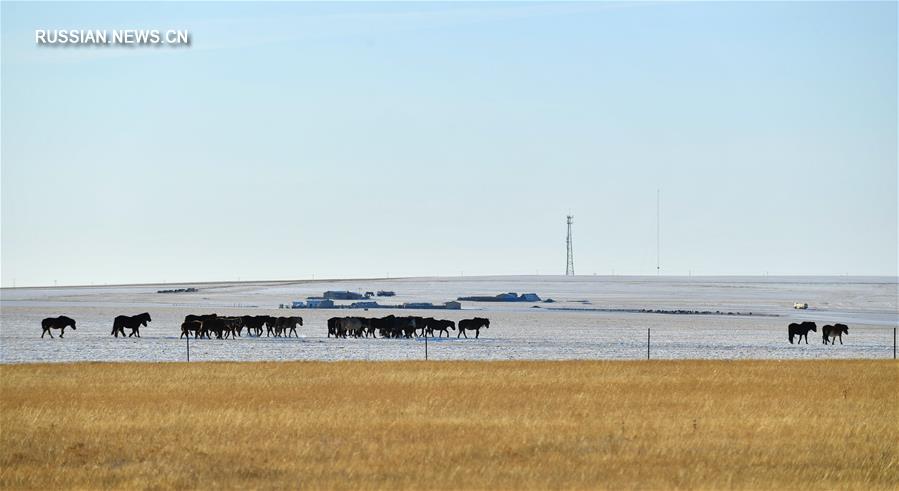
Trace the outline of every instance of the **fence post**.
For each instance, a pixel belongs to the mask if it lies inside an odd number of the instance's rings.
[[[894,327],[894,346],[893,355],[894,361],[897,357],[897,329],[898,328]]]
[[[189,349],[189,333],[187,333],[185,337],[186,338],[187,350],[187,360],[188,364],[190,362]]]
[[[650,358],[650,348],[651,332],[651,328],[647,328],[647,360],[651,359]]]

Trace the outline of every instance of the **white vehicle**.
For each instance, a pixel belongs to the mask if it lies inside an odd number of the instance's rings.
[[[803,310],[808,309],[808,305],[807,303],[803,303],[796,302],[793,306],[794,309],[799,309]]]

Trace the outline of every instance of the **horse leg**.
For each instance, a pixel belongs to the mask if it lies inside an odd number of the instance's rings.
[[[843,344],[842,341],[842,334],[840,334],[839,337],[840,342],[841,346]]]
[[[61,330],[61,332],[59,337],[62,338],[63,338],[64,332],[65,327],[62,327]]]
[[[476,329],[476,339],[480,338],[479,337],[479,329],[480,328]]]

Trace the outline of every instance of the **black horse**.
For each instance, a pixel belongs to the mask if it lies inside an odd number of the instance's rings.
[[[194,336],[198,337],[202,336],[203,321],[199,320],[185,320],[181,326],[181,336],[178,338],[182,338],[186,336],[189,338],[192,331]]]
[[[801,340],[804,337],[808,345],[808,340],[807,336],[809,331],[817,332],[817,325],[813,322],[806,321],[801,323],[792,323],[788,325],[789,342],[793,345],[794,336],[798,336],[797,345]]]
[[[149,313],[145,312],[134,316],[130,316],[120,315],[115,318],[111,334],[113,334],[116,338],[120,334],[124,337],[125,335],[124,328],[128,328],[132,331],[127,337],[131,337],[135,335],[140,338],[139,328],[142,326],[146,327],[148,323],[152,320]]]
[[[276,337],[285,336],[290,337],[291,332],[297,337],[299,337],[296,328],[297,325],[302,326],[303,322],[302,318],[297,316],[291,317],[276,317],[274,322],[275,326],[274,331]]]
[[[459,321],[458,328],[457,338],[463,335],[467,338],[466,330],[474,330],[476,333],[476,340],[479,336],[480,327],[489,328],[489,319],[476,317],[472,319],[464,319]]]
[[[434,332],[438,332],[439,336],[442,337],[443,333],[446,333],[447,337],[450,337],[449,330],[455,330],[455,322],[448,320],[441,320],[430,318],[425,318],[426,332],[427,336],[433,336]]]
[[[45,334],[49,334],[51,338],[53,338],[51,329],[59,329],[60,333],[59,337],[64,338],[64,332],[66,327],[71,327],[72,330],[76,330],[75,319],[65,316],[54,317],[43,319],[41,324],[43,331],[41,337],[42,339]]]
[[[848,325],[838,323],[833,325],[826,325],[822,327],[823,340],[823,344],[835,344],[835,338],[839,338],[841,345],[842,343],[842,335],[844,334],[848,335]]]

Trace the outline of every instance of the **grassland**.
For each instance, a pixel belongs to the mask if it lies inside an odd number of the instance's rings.
[[[828,488],[896,489],[899,485],[899,363],[870,361],[699,361],[659,362],[504,362],[77,364],[0,366],[0,488],[363,488],[370,489],[425,488],[510,489],[533,488]]]

